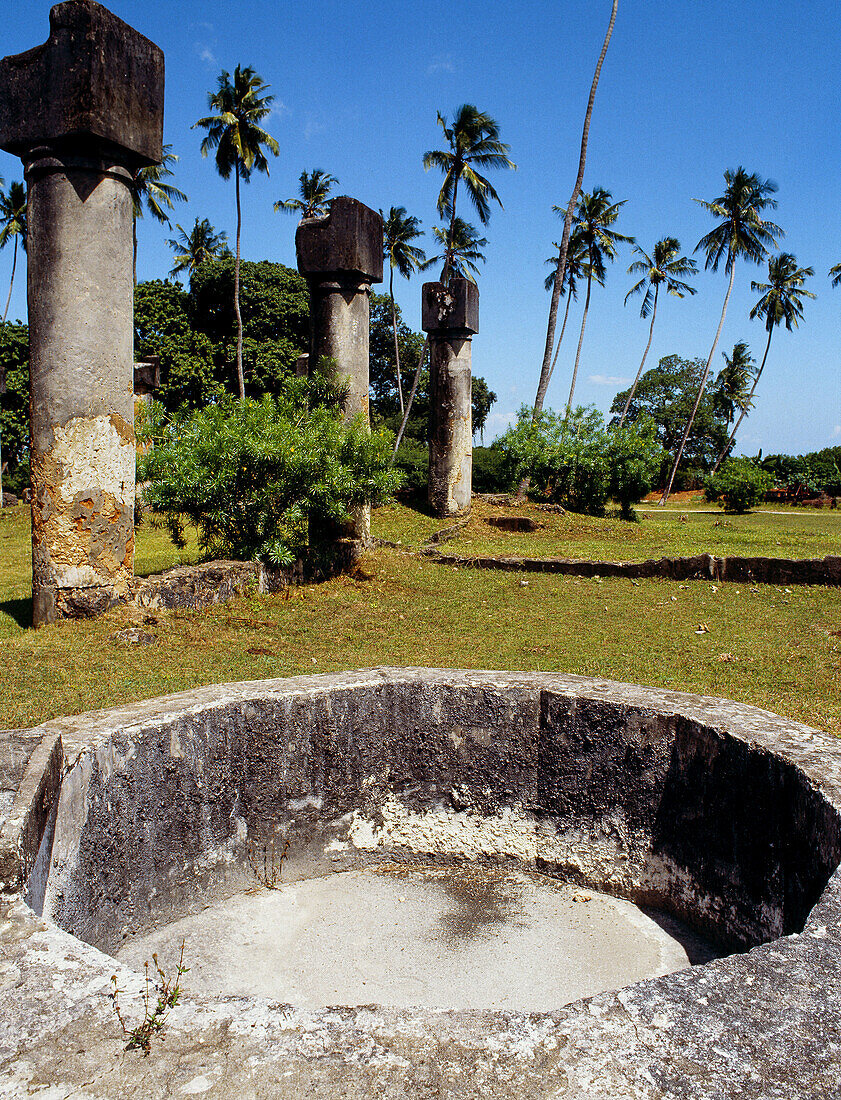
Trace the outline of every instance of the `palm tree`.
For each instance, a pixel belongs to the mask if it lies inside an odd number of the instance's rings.
[[[245,397],[242,357],[243,331],[239,298],[240,280],[241,210],[240,183],[249,181],[254,170],[268,173],[268,163],[263,147],[278,156],[279,149],[276,140],[259,124],[269,115],[274,97],[266,94],[268,87],[254,69],[236,65],[232,83],[229,72],[223,70],[218,79],[216,92],[208,94],[208,107],[217,113],[200,119],[193,125],[208,131],[201,144],[201,152],[204,157],[214,148],[217,171],[226,181],[234,171],[237,218],[234,291],[234,305],[237,324],[237,341],[236,362],[240,399]]]
[[[714,399],[717,410],[725,414],[728,425],[732,423],[738,410],[746,411],[751,407],[750,386],[754,376],[755,361],[751,355],[748,344],[744,340],[735,344],[729,358],[726,352],[721,353],[725,363],[716,379],[716,393]]]
[[[605,261],[615,259],[617,253],[616,245],[621,242],[632,242],[633,238],[623,235],[610,228],[618,217],[620,209],[627,199],[614,203],[610,192],[602,188],[595,188],[593,192],[580,195],[575,217],[575,225],[587,250],[587,286],[583,316],[569,396],[566,409],[566,416],[571,412],[584,333],[588,317],[591,289],[593,278],[602,286],[606,276]],[[560,212],[560,208],[554,206],[555,212]]]
[[[300,198],[276,201],[273,208],[275,211],[284,210],[288,212],[295,212],[300,211],[302,221],[309,218],[324,216],[328,210],[328,199],[331,189],[339,183],[338,179],[320,169],[314,169],[310,174],[304,169],[299,178],[299,188]]]
[[[841,263],[839,263],[830,268],[828,274],[831,279],[831,284],[833,288],[841,284]]]
[[[384,220],[384,259],[389,260],[390,272],[389,286],[395,354],[395,362],[400,411],[404,413],[404,403],[400,365],[396,309],[393,291],[393,280],[395,268],[407,281],[414,271],[422,268],[427,259],[424,250],[411,243],[424,234],[416,217],[408,215],[405,206],[395,207],[391,206],[387,219],[380,210]]]
[[[748,172],[741,166],[734,171],[727,169],[724,174],[726,186],[724,194],[710,202],[694,199],[719,220],[718,224],[698,242],[695,251],[703,250],[706,254],[705,269],[716,271],[720,262],[725,259],[725,271],[729,276],[728,286],[723,305],[720,320],[692,410],[677,451],[669,479],[659,503],[666,505],[679,463],[705,388],[715,350],[721,333],[734,280],[736,260],[741,258],[758,264],[767,255],[767,246],[776,244],[776,237],[784,235],[783,230],[774,223],[761,217],[766,208],[775,209],[777,204],[772,197],[778,188],[775,183]]]
[[[552,357],[558,308],[565,275],[575,206],[583,183],[590,125],[595,97],[603,64],[614,28],[619,0],[613,0],[608,26],[592,80],[582,133],[578,172],[575,184],[565,212],[563,231],[556,274],[550,306],[543,360],[533,411],[533,422],[536,422],[543,408],[545,397],[557,357],[557,350]],[[526,481],[520,485],[520,495],[524,497]]]
[[[629,291],[625,298],[625,305],[632,296],[645,290],[639,316],[645,319],[651,314],[651,321],[648,339],[637,374],[628,395],[619,423],[622,427],[642,373],[652,341],[660,286],[664,285],[669,294],[681,298],[686,294],[694,295],[696,290],[678,277],[697,273],[697,264],[693,259],[678,255],[680,251],[680,242],[674,238],[668,237],[656,242],[651,257],[639,246],[635,244],[634,251],[643,258],[631,264],[628,269],[628,274],[641,274],[642,278]]]
[[[173,176],[173,171],[169,166],[179,160],[178,156],[172,152],[172,145],[168,143],[163,145],[163,156],[160,164],[155,164],[139,169],[135,175],[132,193],[133,219],[133,273],[136,286],[137,238],[136,221],[144,215],[144,204],[151,215],[161,224],[172,226],[164,209],[173,209],[175,201],[187,201],[187,195],[171,184],[164,182],[165,178]]]
[[[174,277],[185,271],[191,276],[201,263],[219,256],[227,249],[227,235],[224,231],[217,233],[207,218],[200,220],[196,217],[194,226],[189,232],[177,223],[178,237],[167,242],[173,251],[175,262],[169,277]]]
[[[481,225],[487,224],[490,216],[490,200],[495,200],[502,208],[502,203],[491,183],[475,168],[517,168],[508,157],[509,146],[499,140],[499,130],[497,122],[471,104],[463,104],[457,111],[451,128],[439,111],[437,118],[449,146],[447,150],[431,150],[424,153],[423,164],[425,170],[435,166],[445,174],[437,201],[438,215],[450,218],[449,232],[445,240],[455,243],[455,226],[459,183],[463,181],[468,197],[476,209]],[[449,280],[453,255],[448,251],[445,255],[441,281],[446,284]]]
[[[13,259],[9,291],[0,329],[5,326],[12,293],[16,268],[17,248],[19,239],[24,252],[27,250],[27,205],[26,190],[23,182],[15,181],[10,184],[8,192],[0,190],[0,249],[6,246],[10,240],[14,240]]]
[[[443,284],[449,280],[444,277],[449,263],[449,277],[466,279],[475,284],[479,270],[477,263],[485,263],[485,254],[480,250],[488,244],[487,239],[479,236],[477,228],[458,217],[451,221],[447,228],[433,227],[432,231],[433,235],[443,251],[425,261],[420,270],[428,269],[443,260],[445,265],[440,280]]]
[[[750,319],[764,318],[768,336],[763,356],[745,405],[713,470],[713,475],[733,446],[738,429],[752,404],[755,390],[766,362],[774,329],[783,321],[788,332],[797,327],[803,315],[803,298],[815,298],[814,294],[805,289],[803,285],[806,279],[814,275],[813,267],[799,268],[793,254],[784,252],[768,260],[768,283],[751,282],[751,290],[761,292],[761,297],[750,312]]]
[[[565,331],[572,300],[577,301],[578,287],[578,280],[586,276],[590,270],[587,260],[587,246],[577,228],[571,234],[567,250],[566,264],[560,296],[566,295],[567,299],[562,325],[548,377],[547,386],[554,372]],[[558,249],[558,255],[547,258],[545,262],[554,268],[545,279],[544,286],[547,291],[554,291],[557,274],[562,258],[562,249],[560,244],[553,242],[553,246]]]

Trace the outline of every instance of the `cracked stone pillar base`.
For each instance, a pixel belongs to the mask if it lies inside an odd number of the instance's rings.
[[[36,627],[61,617],[97,614],[127,596],[133,571],[135,451],[133,404],[133,277],[132,184],[138,168],[162,161],[163,55],[156,46],[93,0],[66,0],[50,11],[50,38],[40,47],[0,61],[0,147],[22,158],[28,190],[28,293],[30,364],[33,578],[33,622]]]
[[[311,329],[310,364],[311,370],[323,356],[335,360],[336,378],[345,391],[341,410],[348,420],[360,415],[369,425],[369,325],[371,284],[381,282],[383,277],[382,217],[353,198],[339,197],[331,201],[328,216],[301,221],[296,234],[298,268],[308,281],[310,292]],[[326,538],[346,536],[368,542],[370,538],[370,508],[356,510],[348,530],[331,533],[320,531],[316,537]]]
[[[472,496],[472,407],[471,338],[478,330],[478,290],[475,284],[463,279],[453,279],[448,286],[438,282],[424,284],[422,292],[422,328],[429,334],[430,359],[429,465],[428,502],[437,517],[457,517],[469,513]]]

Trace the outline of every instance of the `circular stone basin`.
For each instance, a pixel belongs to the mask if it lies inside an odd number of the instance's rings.
[[[0,985],[4,1008],[0,1070],[24,1096],[47,1084],[67,1096],[98,1082],[96,1095],[254,1095],[255,1073],[263,1095],[651,1097],[826,1097],[836,1094],[841,1053],[841,753],[834,738],[754,708],[717,700],[563,675],[382,669],[356,673],[217,686],[91,715],[54,720],[24,738],[41,736],[0,837]],[[156,951],[171,976],[182,938],[186,945],[181,1000],[148,1062],[124,1058],[110,997],[115,972],[123,1014],[134,1023],[144,999],[143,963]],[[255,887],[255,869],[275,879],[275,854],[289,841],[278,890]]]
[[[673,919],[648,915],[631,902],[575,887],[544,876],[487,867],[426,867],[389,863],[376,867],[300,880],[269,890],[252,890],[204,907],[201,911],[125,943],[117,953],[118,960],[140,971],[155,952],[161,960],[177,960],[183,940],[189,967],[189,990],[199,994],[256,995],[308,1008],[375,1003],[400,1007],[548,1011],[587,996],[683,968],[716,957],[710,946]]]

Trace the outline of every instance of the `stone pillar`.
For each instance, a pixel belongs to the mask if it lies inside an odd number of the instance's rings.
[[[315,366],[322,356],[332,358],[336,364],[336,378],[346,391],[341,409],[348,420],[360,414],[369,422],[369,321],[371,284],[383,281],[383,223],[381,215],[354,199],[344,196],[331,200],[329,213],[324,217],[304,220],[299,224],[296,235],[296,247],[299,272],[307,278],[310,291],[311,330],[310,365]],[[367,541],[370,534],[370,513],[365,509],[355,517],[351,535]]]
[[[0,61],[0,147],[22,158],[28,189],[28,293],[30,364],[33,573],[33,620],[36,627],[64,616],[97,614],[125,595],[133,572],[134,528],[132,181],[137,169],[162,160],[163,54],[156,46],[93,0],[65,0],[50,11],[50,37],[43,46]]]
[[[422,293],[422,328],[429,335],[430,358],[429,464],[428,499],[434,514],[440,517],[460,516],[470,511],[472,488],[472,405],[471,338],[478,330],[478,287],[466,279],[452,279],[447,287],[440,282],[424,283]]]

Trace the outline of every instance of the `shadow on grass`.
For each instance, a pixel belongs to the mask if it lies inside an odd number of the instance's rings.
[[[0,616],[5,615],[9,616],[21,629],[26,629],[32,626],[32,597],[8,600],[0,603]]]

